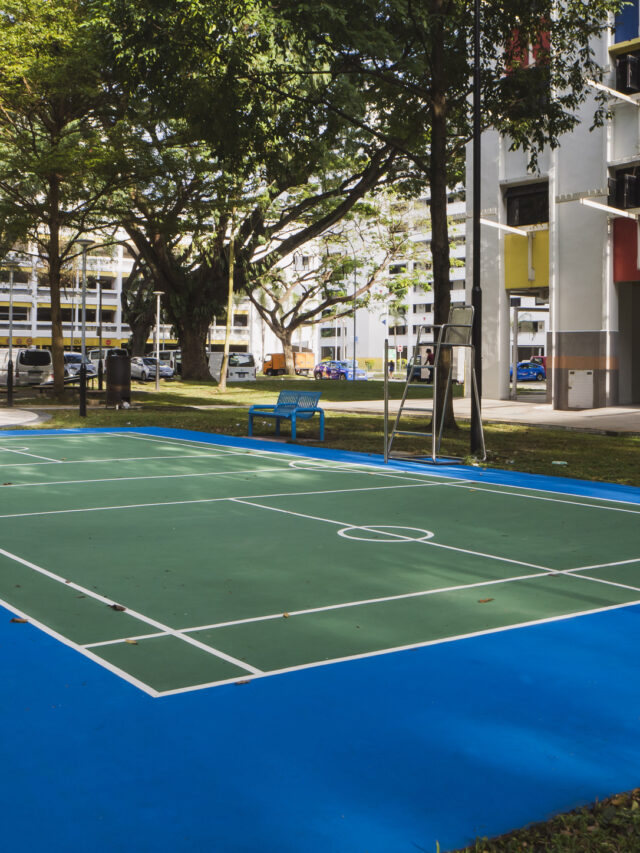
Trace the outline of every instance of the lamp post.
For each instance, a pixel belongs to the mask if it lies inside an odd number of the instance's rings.
[[[94,241],[85,238],[77,241],[82,248],[82,302],[81,325],[81,365],[80,369],[79,406],[79,417],[87,417],[86,393],[87,389],[86,360],[86,287],[87,281],[86,270],[87,272],[86,261],[87,251]]]
[[[472,333],[472,341],[474,348],[474,364],[476,377],[477,397],[471,393],[471,411],[470,444],[472,452],[481,451],[483,444],[481,419],[482,379],[482,299],[480,254],[481,174],[481,93],[480,60],[480,0],[475,0],[474,15],[474,59],[473,82],[473,140],[472,151],[473,173],[473,209],[472,232],[473,257],[472,262],[472,286],[471,299],[474,310]]]
[[[102,348],[102,290],[100,274],[100,269],[98,269],[97,276],[97,294],[98,298],[97,317],[97,327],[99,347],[99,353],[97,373],[98,379],[98,390],[102,392],[103,386]]]
[[[9,314],[8,318],[9,324],[9,328],[7,374],[7,407],[13,407],[13,381],[14,379],[12,353],[13,339],[13,294],[14,272],[18,265],[17,261],[11,260],[7,260],[4,265],[9,268]]]
[[[163,291],[155,291],[153,292],[156,297],[156,365],[155,390],[159,392],[159,378],[160,370],[159,372],[160,364],[159,354],[160,348],[160,302]]]

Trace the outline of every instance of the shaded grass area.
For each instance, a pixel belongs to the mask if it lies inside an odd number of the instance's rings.
[[[539,823],[492,840],[480,839],[473,845],[454,853],[554,853],[637,853],[640,849],[640,788],[607,799],[590,807],[576,810],[570,813],[558,816],[545,823]]]

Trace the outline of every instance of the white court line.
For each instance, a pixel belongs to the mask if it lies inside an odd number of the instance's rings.
[[[620,506],[606,506],[593,503],[589,503],[573,500],[578,495],[567,495],[572,499],[566,500],[559,498],[545,497],[541,495],[518,492],[507,491],[498,484],[493,488],[486,484],[476,482],[474,489],[483,493],[496,494],[502,496],[512,496],[530,499],[564,504],[572,506],[576,506],[635,514],[640,514],[640,508],[634,510]],[[591,500],[598,501],[607,501],[613,503],[624,503],[624,501],[608,498],[595,497]],[[541,489],[537,490],[529,487],[520,487],[526,491],[545,491]],[[452,483],[453,487],[458,484]]]
[[[36,619],[26,612],[18,608],[12,603],[0,598],[0,605],[21,618],[26,619],[29,623],[48,635],[111,672],[154,698],[158,698],[162,694],[128,673],[95,654]]]
[[[142,481],[164,479],[182,479],[223,476],[243,476],[247,474],[265,473],[274,474],[287,473],[287,469],[276,469],[270,467],[264,468],[247,469],[228,471],[203,472],[183,474],[168,474],[131,477],[120,477],[77,480],[47,481],[11,484],[11,488],[39,487],[69,485],[83,485],[101,483],[133,481]]]
[[[59,464],[60,460],[48,457],[42,456],[11,448],[0,447],[0,451],[3,451],[9,453],[13,453],[47,461],[47,462]]]
[[[378,531],[396,538],[421,544],[481,557],[528,567],[548,572],[556,573],[560,571],[555,569],[523,561],[443,544],[435,542],[431,539],[425,540],[418,540],[398,534],[389,533],[385,531]],[[339,526],[356,528],[363,527],[371,531],[376,531],[376,525],[357,525],[343,521],[315,516],[281,508],[266,506],[252,502],[250,495],[248,498],[238,497],[228,499],[234,502],[245,504],[266,510],[304,518],[311,520],[324,522]]]
[[[296,610],[286,611],[290,617],[306,615],[336,610],[441,594],[535,579],[559,575],[574,576],[589,580],[599,580],[574,574],[585,569],[581,568],[558,570],[544,567],[542,571],[528,574],[475,582],[393,595],[384,596]],[[283,618],[283,612],[269,614],[183,628],[179,629],[185,633],[191,633],[279,619]],[[123,637],[118,639],[88,645],[90,647],[121,643],[128,639]],[[624,588],[640,593],[640,587],[610,582],[604,582]],[[142,639],[159,635],[137,635],[134,639]],[[599,566],[618,565],[621,563],[612,563]],[[636,560],[622,562],[637,562]]]
[[[136,641],[148,639],[161,638],[161,637],[170,636],[164,632],[154,632],[152,633],[128,635],[125,637],[103,641],[88,643],[82,645],[82,648],[90,649],[125,643],[129,640],[136,640]]]
[[[640,605],[640,600],[572,613],[522,622],[514,624],[425,641],[370,651],[327,660],[321,660],[289,667],[264,672],[257,676],[250,676],[245,680],[252,681],[256,678],[262,678],[296,672],[317,667],[358,660],[399,652],[422,648],[502,633],[514,630],[559,622],[584,616],[593,615]],[[159,692],[160,698],[233,683],[238,683],[238,679],[234,678]]]
[[[0,464],[0,468],[31,467],[41,466],[54,462],[60,465],[77,465],[107,463],[116,463],[134,461],[172,460],[193,459],[203,459],[208,460],[215,458],[210,455],[202,454],[189,454],[182,456],[177,456],[173,455],[165,456],[151,456],[112,458],[85,459],[69,460],[51,460],[51,462],[24,463],[18,462],[7,464]]]
[[[255,674],[260,672],[260,670],[221,651],[202,643],[163,623],[127,607],[125,612],[130,616],[144,623],[159,629],[161,632],[172,636],[237,666],[244,670]],[[105,597],[94,591],[67,580],[56,574],[13,553],[0,548],[1,555],[69,588],[80,592],[86,596],[91,598],[108,606],[114,604],[113,600]]]
[[[570,500],[563,500],[559,498],[542,497],[541,495],[530,495],[519,492],[504,492],[500,484],[495,484],[494,488],[481,481],[469,480],[468,483],[477,490],[530,498],[593,508],[599,508],[630,513],[639,512],[640,510],[633,510],[620,507],[610,507],[576,501],[572,499],[581,496],[571,493],[565,493]],[[468,481],[462,480],[454,475],[438,474],[434,472],[425,472],[423,476],[441,477],[444,485],[455,485],[462,486]],[[192,439],[162,439],[158,437],[151,438],[120,433],[109,433],[109,435],[117,435],[123,437],[135,437],[143,440],[198,442]],[[286,457],[290,456],[299,461],[315,459],[317,457],[301,457],[294,454],[278,453],[277,456]],[[603,501],[613,503],[625,503],[617,499],[594,497],[593,501]],[[518,486],[522,490],[530,492],[543,492],[545,490],[527,486]],[[250,453],[265,453],[275,455],[272,451],[255,451],[251,450]],[[377,471],[380,466],[370,462],[370,467]],[[368,463],[345,463],[366,467]],[[423,472],[406,472],[409,476],[421,474]],[[383,470],[379,470],[380,475],[387,475],[391,472]],[[324,462],[325,460],[317,459],[317,461]]]
[[[115,510],[176,506],[222,502],[231,502],[239,499],[231,497],[219,497],[188,500],[182,500],[121,505],[112,505],[93,507],[84,507],[72,509],[28,512],[0,515],[0,519],[32,517]],[[347,489],[321,490],[252,495],[245,496],[248,500],[284,497],[292,497],[350,493],[366,491],[379,491],[399,489],[420,488],[443,485],[447,483],[411,483],[407,485],[396,484],[385,486],[362,487]],[[258,504],[263,509],[268,508]]]
[[[584,571],[593,569],[613,567],[616,566],[630,564],[640,562],[640,557],[638,558],[634,558],[613,562],[584,566],[578,567],[569,571]]]

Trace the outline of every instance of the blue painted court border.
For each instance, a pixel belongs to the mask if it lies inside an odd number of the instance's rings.
[[[30,625],[10,623],[10,613],[0,609],[0,647],[4,676],[0,683],[3,839],[7,849],[62,851],[214,851],[218,853],[357,853],[411,853],[459,848],[478,835],[492,836],[640,784],[640,682],[637,650],[640,643],[640,606],[622,609],[382,656],[154,700]],[[640,490],[581,481],[455,468],[449,475],[640,504]],[[181,431],[134,429],[138,432],[345,462],[374,463],[376,457]],[[11,430],[7,435],[35,435]]]

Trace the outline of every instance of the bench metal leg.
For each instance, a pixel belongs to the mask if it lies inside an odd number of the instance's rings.
[[[252,436],[253,422],[253,414],[249,412],[248,429],[248,436]]]
[[[291,417],[291,433],[292,441],[296,441],[296,415],[294,412]]]
[[[320,411],[319,413],[320,417],[320,441],[324,441],[324,411]]]

